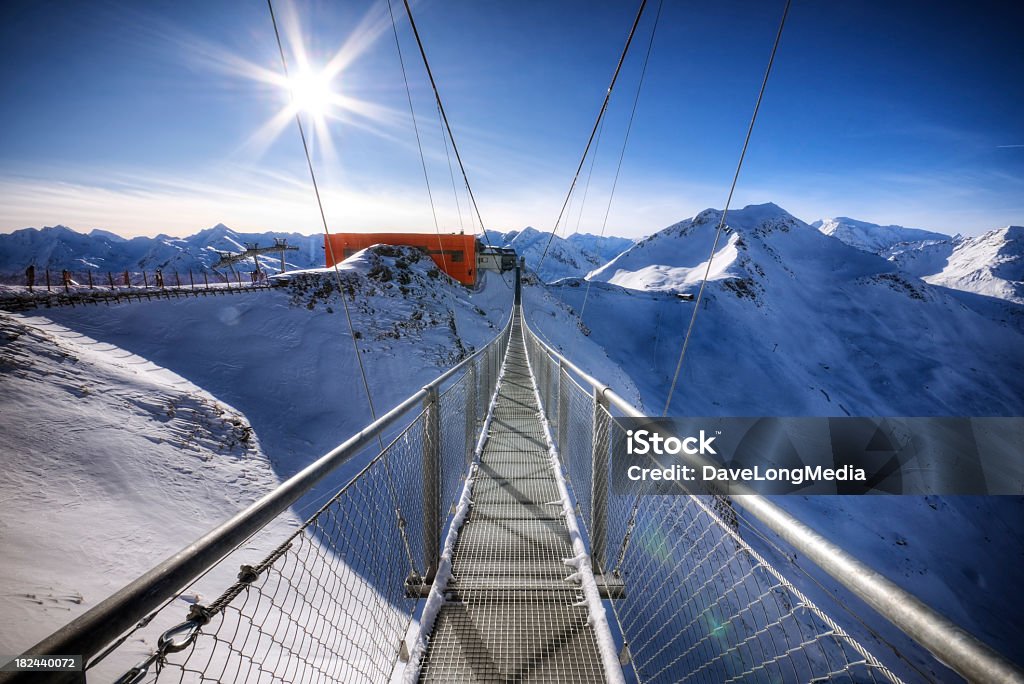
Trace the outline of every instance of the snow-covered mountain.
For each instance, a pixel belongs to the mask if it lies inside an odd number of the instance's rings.
[[[253,496],[275,477],[286,477],[366,423],[368,416],[332,273],[315,269],[292,275],[289,287],[225,297],[172,300],[46,310],[45,316],[1,316],[0,356],[18,382],[0,382],[0,412],[12,454],[0,492],[0,542],[18,576],[0,574],[8,623],[0,629],[0,651],[16,652],[86,608],[192,534],[191,526],[169,533],[165,520],[189,517],[175,508],[144,510],[159,493],[130,474],[150,465],[134,456],[155,443],[153,477],[168,477],[176,489],[192,480],[207,482],[171,504],[203,508],[210,515],[235,511],[234,485]],[[986,298],[986,308],[899,272],[895,264],[826,236],[772,204],[736,210],[712,263],[712,276],[672,411],[703,415],[934,415],[938,414],[1019,415],[1024,407],[1024,335],[1012,315],[1023,307]],[[532,278],[523,295],[529,324],[584,368],[651,412],[659,414],[693,305],[675,295],[696,290],[721,213],[709,210],[640,242],[594,273],[583,333],[575,322],[586,283],[577,276],[546,287]],[[988,520],[1019,520],[1005,510],[1006,497],[979,505],[938,500],[812,500],[792,496],[784,502],[815,528],[819,528],[971,629],[1013,639],[1018,611],[1004,599],[1017,565],[999,542],[1014,532],[983,530]],[[490,272],[480,292],[448,284],[427,259],[405,250],[371,249],[347,259],[341,271],[378,411],[394,405],[467,350],[491,337],[507,315],[511,291]],[[203,419],[230,438],[237,419],[260,448],[251,464],[208,446]],[[36,502],[14,490],[35,477],[40,463],[76,464],[50,473],[71,479],[54,487],[54,499]],[[102,558],[118,535],[153,552]],[[94,519],[108,542],[80,545],[75,532]],[[129,368],[82,373],[82,364],[96,354]],[[47,515],[48,555],[26,531]],[[177,452],[196,433],[207,448],[198,458]],[[153,647],[133,640],[124,653],[129,665]],[[980,552],[949,560],[948,539]],[[39,438],[39,419],[51,435],[87,435],[88,441]],[[227,425],[205,419],[204,403],[220,407]],[[108,447],[126,463],[93,458],[93,453]],[[168,403],[189,408],[164,420]],[[119,478],[104,491],[104,479],[113,467]],[[11,366],[24,353],[43,358]],[[91,516],[115,510],[119,522]],[[70,553],[82,561],[74,567],[64,562]],[[121,575],[103,574],[116,561]],[[72,495],[82,482],[88,497]],[[970,607],[955,599],[968,591]],[[797,560],[771,557],[780,566]]]
[[[834,237],[847,244],[889,259],[903,272],[933,284],[1024,304],[1024,228],[1017,226],[1002,227],[976,237],[950,236],[934,232],[891,225],[884,226],[843,217],[816,221],[810,225],[823,233]]]
[[[898,251],[940,241],[950,240],[950,236],[940,233],[925,230],[892,225],[885,226],[844,217],[836,217],[816,221],[810,224],[824,234],[832,236],[851,246],[887,257]]]
[[[514,248],[519,256],[524,257],[528,268],[536,272],[539,265],[538,275],[547,283],[568,277],[581,277],[604,264],[631,246],[632,240],[616,237],[605,237],[582,233],[576,233],[566,238],[528,227],[520,231],[512,231],[504,234],[492,233],[491,237],[496,240],[495,235],[501,235],[501,245]]]
[[[1024,226],[1008,226],[993,230],[976,237],[957,237],[901,251],[890,258],[900,269],[933,284],[976,293],[1024,304]]]
[[[117,272],[163,269],[167,271],[200,271],[209,268],[219,259],[219,252],[242,252],[247,244],[272,245],[275,238],[283,238],[299,250],[285,252],[288,268],[308,268],[323,265],[323,237],[318,235],[306,236],[295,233],[270,232],[260,233],[237,233],[221,223],[188,237],[178,238],[165,235],[127,239],[106,231],[96,230],[84,234],[63,226],[22,229],[9,234],[0,234],[0,274],[21,274],[30,263],[39,269],[82,271],[93,270]],[[272,273],[280,270],[280,258],[276,255],[261,255],[260,265]],[[242,264],[241,270],[252,270],[250,264]]]
[[[729,212],[728,227],[711,262],[710,279],[672,411],[692,415],[1020,415],[1024,410],[1024,310],[1018,305],[988,299],[980,303],[900,272],[896,264],[825,235],[771,203]],[[643,240],[590,276],[592,284],[584,322],[613,360],[631,369],[649,410],[661,412],[692,305],[674,295],[697,292],[721,213],[710,209]],[[561,297],[579,311],[583,294],[578,280],[559,287]]]

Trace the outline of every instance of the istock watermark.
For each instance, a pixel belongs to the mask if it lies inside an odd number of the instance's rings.
[[[984,418],[962,417],[922,418],[882,417],[848,418],[750,418],[682,417],[676,418],[624,419],[614,421],[610,443],[613,492],[636,494],[933,494],[1024,495],[1024,418]]]
[[[658,432],[652,432],[648,430],[627,430],[627,453],[631,455],[646,455],[652,453],[658,455],[673,455],[683,453],[692,455],[701,454],[707,454],[716,455],[717,453],[712,446],[715,436],[707,437],[705,431],[701,430],[698,436],[680,438],[673,435],[663,436]]]

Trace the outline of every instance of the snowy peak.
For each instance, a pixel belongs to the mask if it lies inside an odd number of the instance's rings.
[[[111,232],[97,228],[92,230],[88,235],[91,239],[105,240],[112,242],[126,242],[125,238]]]
[[[837,217],[815,221],[811,226],[818,229],[822,233],[836,238],[851,246],[886,257],[892,256],[894,252],[931,242],[949,240],[950,236],[940,233],[895,225],[880,225],[845,217]]]
[[[962,290],[1024,304],[1024,226],[1005,226],[976,237],[959,237],[924,245],[916,249],[906,250],[894,255],[891,259],[902,270],[933,284]]]
[[[844,217],[815,221],[812,225],[821,232],[851,246],[886,258],[906,274],[933,284],[1017,302],[1024,302],[1024,227],[1006,226],[976,237],[950,236],[941,233],[892,225],[884,226]]]
[[[592,270],[599,267],[632,245],[633,241],[624,238],[595,236],[583,233],[576,233],[565,238],[529,227],[519,231],[511,231],[502,235],[502,246],[513,247],[518,255],[525,258],[527,267],[537,272],[542,280],[549,282],[568,277],[582,277]],[[492,238],[498,234],[491,232]]]
[[[727,289],[739,289],[751,293],[763,290],[771,280],[798,278],[810,282],[831,272],[869,273],[886,272],[894,270],[882,260],[828,238],[776,205],[772,203],[748,206],[728,213],[722,235],[716,245],[715,238],[723,214],[720,210],[706,209],[692,218],[679,222],[641,241],[605,266],[590,274],[589,279],[631,289],[684,292],[693,290],[707,274],[709,281],[723,281]],[[715,250],[709,265],[708,258],[713,245]]]

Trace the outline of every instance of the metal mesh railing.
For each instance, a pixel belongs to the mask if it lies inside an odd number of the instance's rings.
[[[630,539],[619,548],[613,572],[627,584],[626,597],[614,607],[629,645],[633,666],[644,682],[823,681],[891,682],[899,680],[759,556],[714,509],[729,505],[708,496],[641,496],[628,511],[624,509],[629,497],[611,497],[620,518],[629,516],[625,527],[631,531]]]
[[[389,443],[373,442],[363,468],[276,548],[254,565],[243,565],[236,581],[209,605],[194,604],[184,622],[160,635],[155,651],[123,676],[121,681],[256,682],[387,682],[398,663],[420,593],[418,583],[435,571],[443,523],[460,492],[489,401],[494,391],[510,330],[509,326],[487,347],[404,403],[409,407]],[[429,468],[437,477],[424,477]]]
[[[240,580],[205,610],[210,622],[199,628],[188,648],[165,659],[152,673],[161,681],[316,682],[380,681],[389,674],[417,600],[406,595],[405,584],[408,576],[424,573],[423,528],[404,521],[422,519],[422,495],[419,489],[425,415],[421,412],[396,440],[276,550],[255,567],[243,569]]]
[[[577,381],[556,355],[550,354],[530,329],[526,330],[527,349],[544,405],[542,409],[556,435],[573,496],[590,541],[594,566],[612,596],[611,582],[624,586],[624,596],[609,602],[625,644],[623,655],[639,682],[899,682],[899,678],[855,640],[760,556],[740,535],[729,500],[717,497],[644,495],[610,488],[610,449],[620,429],[601,393]]]

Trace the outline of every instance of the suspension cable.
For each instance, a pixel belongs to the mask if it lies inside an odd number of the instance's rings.
[[[662,416],[667,415],[683,364],[697,317],[700,309],[700,305],[710,273],[714,256],[726,221],[727,215],[763,97],[781,38],[792,0],[786,0],[782,16],[750,121],[722,215],[717,228],[705,271],[694,304],[693,312],[683,342],[672,382],[668,394]]]
[[[441,128],[442,138],[445,150],[449,173],[461,231],[465,234],[465,227],[463,219],[457,186],[455,181],[453,167],[449,150],[447,138],[443,128],[443,121],[438,107],[438,121]]]
[[[437,86],[408,0],[402,0],[426,71],[434,93],[436,102],[449,137],[454,152],[474,210],[487,244],[492,244],[479,210],[478,205],[471,187],[461,155],[459,151]],[[504,273],[499,270],[499,275],[508,289],[514,288],[508,281]]]
[[[438,250],[441,257],[442,267],[446,275],[449,274],[448,266],[426,164],[408,79],[391,1],[387,0],[387,4],[391,20],[396,47],[400,64],[417,146],[436,233],[438,240]],[[449,301],[457,341],[461,346],[461,339],[458,334],[457,317],[453,280],[449,276],[447,280]]]
[[[594,153],[591,157],[591,163],[589,167],[582,197],[581,197],[579,210],[577,216],[577,221],[574,229],[573,234],[577,234],[579,231],[592,177],[603,132],[604,126],[606,120],[602,120],[595,140]],[[567,216],[566,229],[571,218]]]
[[[335,257],[333,246],[313,165],[311,160],[311,156],[299,110],[296,108],[295,119],[299,132],[319,211],[326,240],[326,244],[330,259],[333,263],[335,280],[343,306],[349,334],[352,340],[359,371],[372,419],[376,420],[376,413],[349,307],[341,281],[338,263]],[[271,0],[266,0],[273,26],[278,49],[286,81],[290,83],[290,79],[287,61],[279,29]],[[294,107],[294,94],[289,86],[289,97]]]
[[[581,171],[605,113],[607,109],[612,92],[648,0],[642,0],[624,46],[598,114],[568,191],[557,219],[550,233],[536,270],[538,274],[545,259],[558,226],[562,219],[579,177]]]
[[[600,237],[604,237],[611,207],[619,179],[624,157],[638,105],[639,100],[654,42],[656,33],[665,0],[660,0],[656,14],[643,65],[635,94],[631,112],[620,153],[600,232]],[[592,281],[586,278],[586,288],[579,315],[580,322],[582,323]]]

